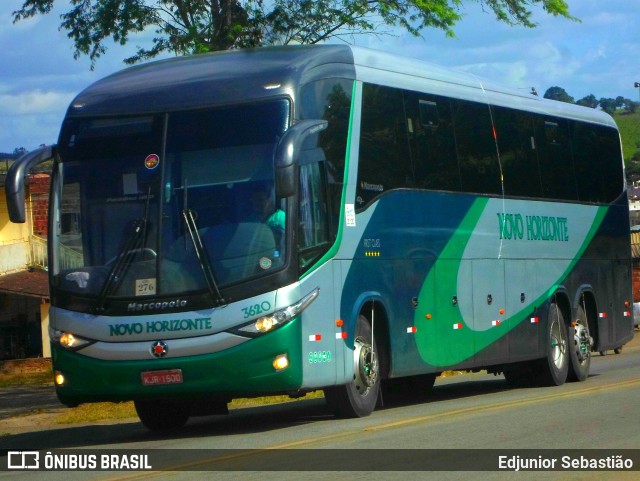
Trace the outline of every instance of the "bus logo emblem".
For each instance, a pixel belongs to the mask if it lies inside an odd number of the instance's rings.
[[[168,345],[163,341],[157,341],[153,343],[151,347],[151,351],[152,355],[158,358],[163,358],[161,357],[167,356],[166,355],[168,351]]]
[[[147,169],[151,170],[156,168],[159,164],[160,160],[158,155],[154,154],[149,154],[145,159],[144,164]]]

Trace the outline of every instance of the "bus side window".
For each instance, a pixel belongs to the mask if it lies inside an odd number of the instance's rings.
[[[455,135],[463,191],[467,192],[498,195],[502,192],[500,171],[490,113],[490,107],[483,103],[454,99],[451,103],[453,112]]]
[[[393,189],[413,186],[414,181],[407,135],[407,124],[402,90],[381,86],[365,84],[363,88],[362,113],[358,179],[356,198],[356,208],[363,208],[381,194]]]
[[[562,119],[548,118],[539,118],[536,134],[543,190],[543,198],[574,200],[578,200],[578,194],[573,161],[573,154],[569,140],[568,122]]]
[[[531,113],[493,106],[493,107],[501,165],[504,177],[505,194],[509,196],[530,197],[541,197],[542,190],[534,132],[534,117]]]
[[[578,186],[579,200],[587,202],[612,202],[623,192],[623,181],[619,170],[611,167],[622,163],[618,132],[613,128],[591,124],[574,122],[571,126],[571,140]]]
[[[324,162],[313,162],[300,165],[298,224],[297,240],[299,256],[299,266],[302,273],[307,269],[328,250],[331,243],[329,231],[329,216],[325,175]]]
[[[438,126],[440,121],[437,103],[435,102],[424,100],[419,100],[419,112],[420,124],[427,129],[431,129],[435,130]]]
[[[449,100],[443,97],[428,95],[416,92],[405,92],[405,101],[409,132],[410,144],[416,187],[422,189],[453,191],[461,191],[460,179],[451,112]]]

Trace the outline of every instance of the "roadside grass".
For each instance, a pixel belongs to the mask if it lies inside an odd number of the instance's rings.
[[[37,385],[53,385],[52,374],[49,370],[44,372],[24,373],[14,373],[0,372],[0,388],[3,388],[15,386],[28,385],[32,386]]]
[[[56,417],[56,423],[61,424],[71,424],[88,423],[98,421],[133,418],[137,417],[133,401],[118,403],[99,403],[83,404],[77,407],[66,410]],[[264,397],[235,399],[228,404],[229,409],[236,409],[263,405],[297,401],[298,399],[292,399],[287,396],[268,396]],[[322,391],[314,391],[299,399],[313,399],[323,397]]]

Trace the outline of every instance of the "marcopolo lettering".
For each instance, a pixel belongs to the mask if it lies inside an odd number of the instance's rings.
[[[500,239],[515,240],[550,241],[569,242],[568,221],[566,217],[541,216],[537,215],[528,215],[524,216],[519,213],[497,213],[499,225],[499,231]]]
[[[159,301],[155,302],[139,303],[133,302],[128,304],[127,309],[129,312],[134,311],[140,311],[163,310],[177,308],[182,308],[187,306],[188,301],[183,299],[177,299],[170,301]]]

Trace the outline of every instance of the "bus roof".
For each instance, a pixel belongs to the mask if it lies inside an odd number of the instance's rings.
[[[68,110],[68,117],[116,115],[131,115],[180,110],[267,98],[279,93],[296,94],[296,86],[322,78],[336,77],[360,80],[377,84],[503,106],[560,117],[564,117],[616,127],[613,119],[602,111],[544,99],[522,90],[506,88],[481,79],[475,75],[441,67],[435,64],[364,48],[345,45],[309,45],[303,46],[269,47],[244,50],[234,50],[156,61],[122,70],[91,85],[75,98]]]

